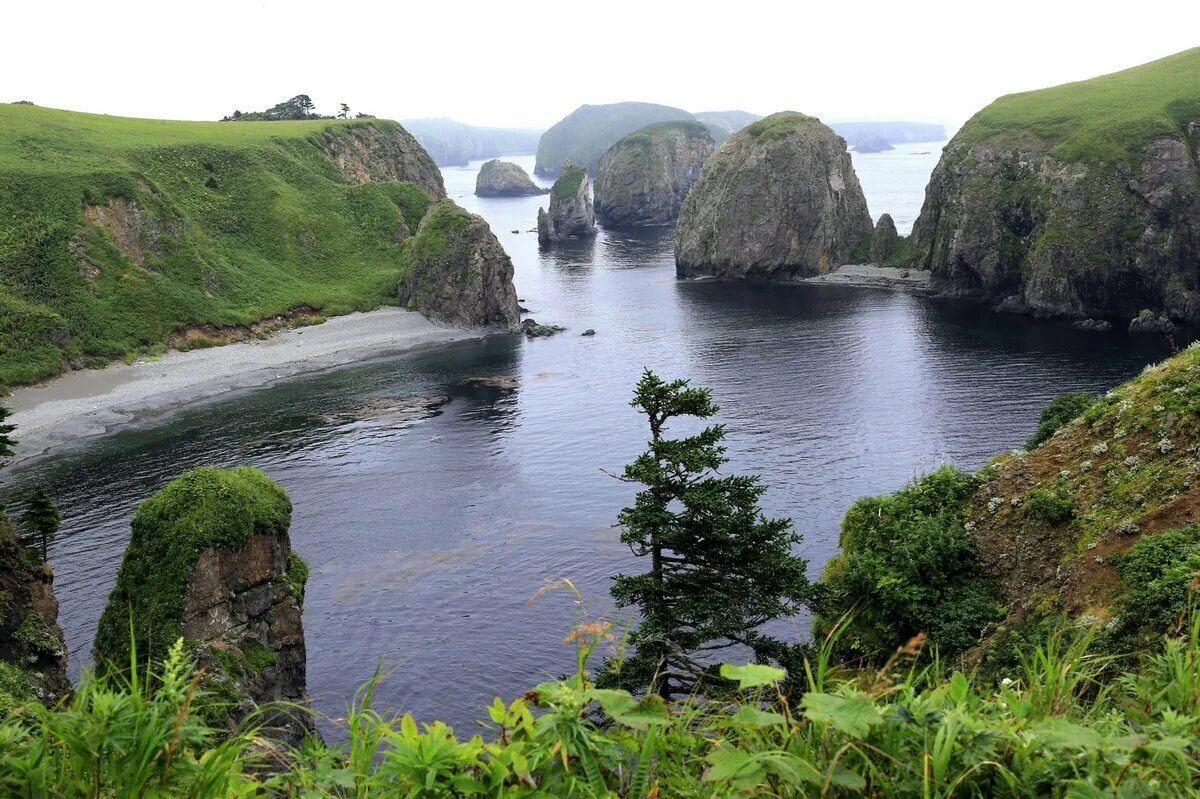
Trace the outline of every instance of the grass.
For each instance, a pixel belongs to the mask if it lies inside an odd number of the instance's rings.
[[[553,185],[551,194],[553,199],[565,200],[573,198],[579,191],[587,176],[587,171],[582,167],[575,166],[562,172]]]
[[[998,137],[1034,137],[1047,143],[1053,156],[1068,161],[1139,162],[1143,146],[1156,136],[1177,135],[1190,122],[1200,119],[1200,48],[1195,48],[1137,67],[1083,81],[1001,97],[974,116],[954,139],[966,146]]]
[[[365,126],[384,132],[396,129],[396,123],[380,120],[216,123],[145,120],[68,112],[21,105],[0,105],[0,384],[23,385],[57,374],[69,365],[121,358],[190,328],[244,326],[304,305],[330,315],[392,303],[402,270],[396,241],[418,224],[429,201],[416,185],[393,182],[348,184],[326,153],[326,140]],[[130,257],[129,239],[140,245],[141,263]],[[96,219],[105,213],[118,219],[114,226]]]
[[[745,132],[756,141],[768,142],[783,138],[795,130],[808,126],[814,123],[820,124],[818,119],[797,112],[785,111],[771,115],[755,122],[745,128]]]

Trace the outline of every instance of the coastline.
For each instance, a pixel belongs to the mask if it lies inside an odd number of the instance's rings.
[[[797,283],[816,283],[893,289],[928,294],[934,293],[931,283],[931,272],[924,270],[890,267],[882,267],[864,264],[849,264],[836,268],[828,273],[798,280]]]
[[[490,331],[454,329],[438,326],[420,314],[391,307],[330,318],[321,324],[285,330],[262,340],[243,341],[206,349],[169,352],[156,359],[144,359],[131,364],[116,364],[102,369],[70,372],[39,385],[19,388],[1,401],[14,412],[8,421],[16,425],[17,446],[9,467],[41,457],[61,447],[100,437],[135,425],[141,418],[166,414],[240,390],[260,388],[287,379],[388,356],[484,337]]]

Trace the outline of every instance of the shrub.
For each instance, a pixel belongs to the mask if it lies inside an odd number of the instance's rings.
[[[1111,562],[1127,588],[1117,606],[1119,625],[1122,634],[1150,640],[1178,628],[1187,611],[1193,583],[1200,568],[1200,524],[1145,536],[1139,540],[1124,554],[1112,556]]]
[[[1078,503],[1066,492],[1059,489],[1035,489],[1027,495],[1024,505],[1026,515],[1030,518],[1050,524],[1059,524],[1073,518]]]
[[[1031,450],[1045,442],[1057,431],[1088,410],[1094,404],[1094,398],[1086,392],[1070,392],[1056,398],[1044,407],[1040,415],[1037,429],[1033,437],[1027,442],[1026,449]]]

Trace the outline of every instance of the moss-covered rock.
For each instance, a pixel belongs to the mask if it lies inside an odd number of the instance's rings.
[[[95,639],[95,661],[101,671],[123,670],[130,664],[130,628],[139,663],[160,661],[174,642],[182,637],[206,672],[206,686],[222,698],[209,721],[231,726],[260,706],[277,701],[305,704],[305,645],[300,615],[307,568],[291,549],[289,534],[291,503],[283,490],[259,470],[246,467],[231,469],[202,468],[187,472],[140,505],[132,521],[132,535]],[[277,709],[264,716],[278,737],[294,742],[310,732],[312,723],[302,712]]]
[[[595,186],[595,209],[598,220],[609,226],[627,227],[668,224],[677,218],[684,199],[698,178],[704,162],[714,149],[713,139],[706,125],[693,121],[674,121],[653,124],[625,137],[604,153],[600,161]]]
[[[947,145],[930,181],[913,237],[920,267],[932,270],[934,282],[942,291],[1003,303],[1004,309],[1083,318],[1107,318],[1127,322],[1145,308],[1179,321],[1200,322],[1200,171],[1195,154],[1200,143],[1200,48],[1128,70],[1076,83],[1003,97],[976,114]]]
[[[897,253],[899,246],[899,237],[893,220],[890,214],[881,215],[875,227],[870,244],[870,262],[877,265],[887,265]]]
[[[432,205],[415,234],[404,243],[405,273],[398,286],[399,301],[404,306],[421,312],[434,321],[459,326],[516,330],[520,315],[513,279],[514,266],[484,219],[463,209],[447,198]]]
[[[864,196],[843,139],[815,118],[785,111],[762,119],[737,132],[707,159],[679,214],[675,250],[677,274],[685,278],[712,277],[729,280],[790,280],[822,274],[851,261],[859,249],[865,250],[873,229]]]
[[[539,208],[537,223],[539,242],[543,245],[569,238],[595,236],[595,215],[589,187],[587,170],[566,162],[552,188],[549,210]]]

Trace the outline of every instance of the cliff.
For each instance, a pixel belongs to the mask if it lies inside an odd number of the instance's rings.
[[[535,184],[518,164],[493,159],[484,163],[477,176],[475,194],[484,197],[515,197],[539,195],[549,193],[550,189],[543,189]]]
[[[550,196],[549,211],[539,208],[537,223],[539,242],[543,245],[569,238],[595,236],[595,214],[589,190],[588,173],[583,167],[573,166],[568,162],[563,165],[560,176],[554,184]]]
[[[252,711],[275,702],[306,704],[306,654],[301,618],[307,566],[290,548],[291,504],[283,490],[258,470],[245,467],[234,469],[201,468],[184,474],[143,503],[132,520],[132,535],[95,638],[95,658],[99,671],[119,671],[129,667],[131,623],[139,663],[158,663],[180,637],[206,673],[205,686],[225,703],[217,727],[234,727]],[[269,707],[267,719],[276,737],[295,743],[310,733],[312,721],[300,711]]]
[[[465,211],[447,198],[431,206],[414,235],[403,243],[405,275],[400,280],[398,290],[400,303],[425,315],[435,321],[455,326],[496,328],[502,330],[516,330],[520,321],[519,307],[513,281],[514,266],[483,218]]]
[[[557,176],[564,161],[582,166],[595,175],[601,155],[623,137],[650,124],[666,121],[691,119],[693,115],[681,109],[648,103],[625,102],[603,105],[583,105],[547,130],[539,140],[534,174],[551,177]]]
[[[602,223],[612,226],[638,226],[666,224],[675,220],[685,197],[698,178],[704,162],[714,149],[714,142],[706,126],[700,122],[676,121],[651,125],[623,138],[601,157],[595,184],[595,209],[597,217]]]
[[[1145,309],[1179,321],[1200,322],[1200,175],[1195,154],[1200,142],[1200,48],[1142,66],[1082,82],[1003,97],[975,115],[950,142],[932,176],[913,237],[921,268],[932,270],[934,283],[947,293],[973,296],[1032,314],[1111,318],[1126,323]]]
[[[542,130],[483,127],[469,125],[445,118],[403,119],[401,124],[413,135],[438,166],[458,166],[467,165],[469,161],[505,155],[535,154]]]
[[[57,625],[58,605],[53,590],[53,578],[48,564],[41,563],[34,552],[19,544],[5,515],[0,511],[0,716],[12,705],[33,699],[51,707],[71,690],[66,671],[67,652],[61,628]]]
[[[437,167],[401,125],[383,120],[209,123],[133,119],[67,112],[24,105],[0,105],[0,320],[0,384],[28,384],[68,369],[103,364],[199,327],[241,327],[306,306],[328,316],[395,302],[392,290],[401,270],[399,241],[415,230],[429,202],[446,194]]]
[[[687,278],[708,277],[730,280],[787,280],[820,274],[850,261],[855,250],[866,245],[873,229],[863,192],[853,169],[845,141],[817,119],[785,111],[756,122],[729,138],[704,164],[699,178],[684,201],[678,222],[675,251],[678,276]]]

